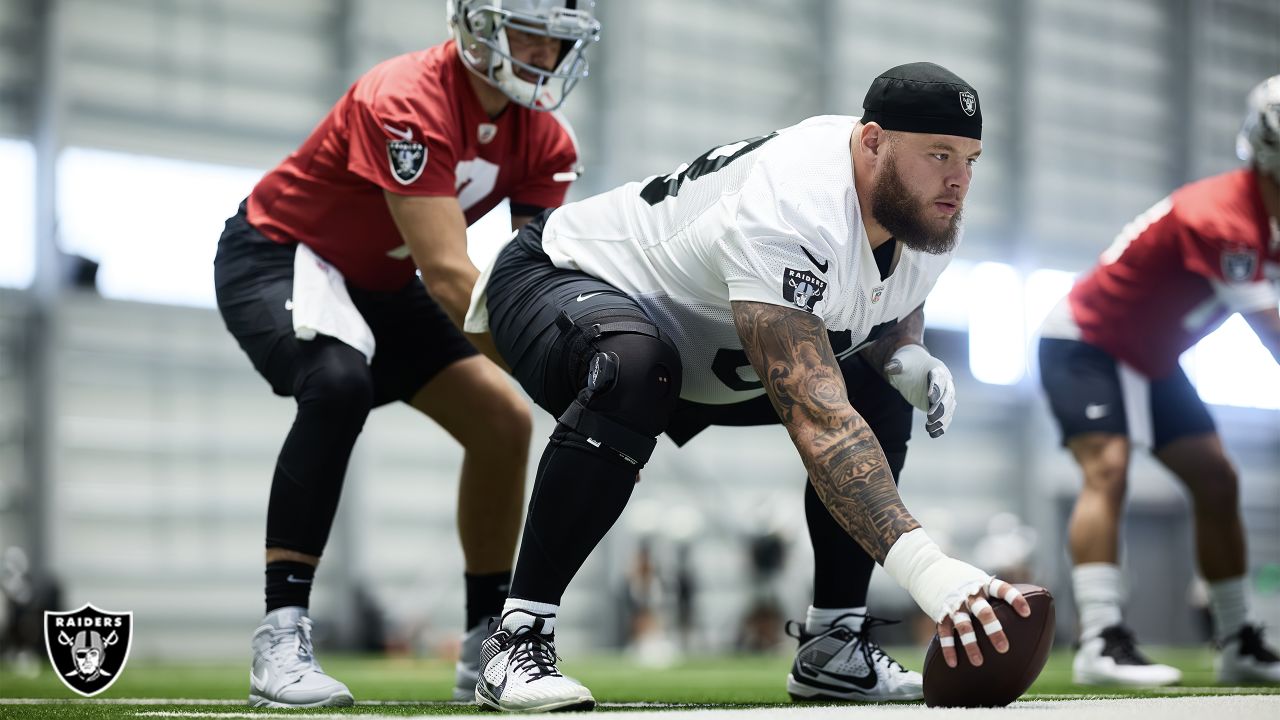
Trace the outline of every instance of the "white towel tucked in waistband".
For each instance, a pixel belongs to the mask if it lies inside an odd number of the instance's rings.
[[[464,319],[463,331],[467,333],[484,334],[490,331],[486,292],[488,283],[494,270],[499,256],[506,245],[515,239],[519,231],[513,231],[504,243],[499,245],[480,275],[472,291],[470,304]]]
[[[361,352],[366,358],[366,363],[371,363],[375,350],[375,340],[371,330],[351,300],[341,273],[303,244],[299,243],[296,251],[292,303],[292,318],[296,337],[301,340],[313,340],[317,334],[333,337]]]

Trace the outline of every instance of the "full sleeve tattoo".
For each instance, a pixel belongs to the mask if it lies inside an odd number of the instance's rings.
[[[837,522],[880,564],[899,536],[920,526],[902,503],[884,455],[869,426],[850,405],[844,381],[820,318],[809,313],[772,304],[736,301],[732,303],[736,326],[745,350],[801,456],[818,495]]]
[[[923,303],[892,327],[884,336],[859,352],[869,364],[879,374],[884,375],[884,366],[898,349],[909,344],[923,344],[924,317],[923,312]]]

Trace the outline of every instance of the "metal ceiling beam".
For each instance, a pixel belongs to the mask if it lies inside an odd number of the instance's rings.
[[[60,62],[63,55],[61,24],[62,0],[32,0],[36,19],[37,59],[34,141],[36,156],[35,213],[35,269],[33,282],[28,292],[27,314],[24,325],[23,384],[25,423],[23,438],[25,519],[24,541],[31,564],[32,575],[38,581],[49,577],[51,570],[51,516],[54,479],[54,452],[56,426],[53,407],[55,311],[62,284],[60,257],[57,245],[56,212],[56,160],[60,149],[64,102]]]

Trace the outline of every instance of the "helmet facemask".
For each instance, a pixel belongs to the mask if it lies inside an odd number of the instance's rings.
[[[1267,79],[1254,88],[1248,96],[1246,114],[1241,130],[1237,137],[1237,155],[1243,160],[1250,163],[1280,182],[1280,74]]]
[[[452,0],[449,4],[449,21],[461,58],[467,66],[505,94],[513,102],[535,110],[550,111],[558,108],[575,85],[589,73],[585,55],[587,47],[599,39],[600,23],[593,17],[591,0],[581,0],[575,4],[583,9],[566,8],[553,0]],[[554,38],[561,43],[555,69],[548,70],[517,60],[512,54],[507,33],[509,29],[537,36]],[[517,68],[533,76],[537,80],[531,83],[516,74]]]

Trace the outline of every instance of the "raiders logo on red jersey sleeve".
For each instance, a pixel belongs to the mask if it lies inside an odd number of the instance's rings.
[[[382,127],[397,139],[388,139],[386,145],[392,176],[402,185],[409,185],[420,177],[426,165],[427,152],[424,144],[413,140],[413,129],[408,127],[400,128],[384,122]]]

